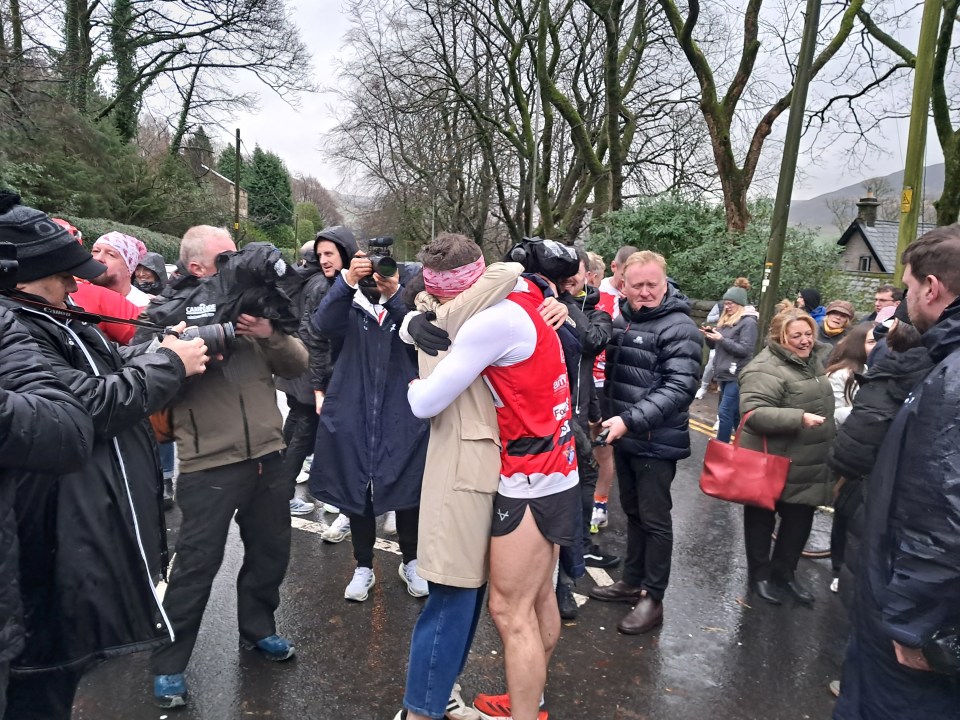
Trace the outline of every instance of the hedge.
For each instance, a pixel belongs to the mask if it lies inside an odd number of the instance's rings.
[[[82,218],[69,215],[60,215],[80,230],[83,236],[83,243],[89,250],[98,238],[111,231],[118,231],[138,238],[145,244],[149,251],[156,252],[163,256],[165,262],[174,264],[179,260],[180,239],[176,237],[148,229],[101,218]]]

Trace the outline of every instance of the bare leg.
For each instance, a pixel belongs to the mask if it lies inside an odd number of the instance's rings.
[[[594,449],[594,456],[599,464],[598,473],[598,478],[595,493],[596,496],[605,497],[609,496],[612,487],[612,483],[615,476],[615,466],[613,456],[613,448],[610,446],[599,446]]]
[[[556,556],[556,547],[541,534],[528,507],[519,526],[511,534],[491,539],[489,608],[504,645],[507,687],[510,698],[513,720],[536,720],[546,679],[547,659],[552,651],[559,633],[559,617],[552,585],[552,573]],[[539,617],[538,610],[545,616]]]

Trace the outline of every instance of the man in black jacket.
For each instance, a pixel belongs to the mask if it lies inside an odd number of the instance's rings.
[[[690,315],[690,304],[686,297],[668,282],[664,257],[646,250],[631,255],[624,264],[621,313],[613,325],[613,334],[607,349],[604,390],[613,415],[603,422],[609,444],[613,442],[621,502],[628,521],[628,545],[623,579],[609,586],[595,587],[589,595],[599,600],[635,603],[635,607],[619,624],[617,629],[626,634],[642,634],[662,624],[662,601],[669,579],[672,551],[672,502],[670,487],[676,471],[676,462],[690,455],[688,410],[699,384],[702,338]]]
[[[833,716],[839,720],[957,718],[960,705],[960,452],[960,311],[960,225],[934,229],[909,246],[902,256],[909,317],[920,332],[935,366],[907,398],[890,427],[870,477],[865,511],[864,533],[852,615],[853,626],[844,666],[841,694]]]
[[[298,299],[298,310],[301,321],[297,335],[307,348],[309,355],[309,369],[294,379],[277,378],[277,388],[287,395],[288,414],[283,427],[283,436],[287,446],[284,452],[283,472],[292,484],[299,474],[304,461],[313,452],[319,415],[332,371],[333,355],[331,342],[313,329],[311,321],[312,316],[340,271],[349,265],[358,248],[353,232],[342,226],[333,226],[320,231],[313,242],[301,249],[305,263],[298,271],[305,281]],[[313,503],[307,503],[295,496],[290,502],[291,514],[309,514],[314,508]]]
[[[153,585],[166,566],[166,542],[161,503],[162,483],[156,448],[147,418],[171,399],[187,376],[204,371],[207,352],[202,340],[185,341],[169,335],[163,341],[121,348],[112,344],[94,325],[60,314],[50,314],[37,304],[65,313],[71,308],[69,294],[77,289],[75,276],[89,279],[102,273],[104,268],[63,229],[42,213],[0,194],[0,239],[17,245],[19,265],[16,290],[4,290],[0,304],[13,313],[35,341],[46,364],[69,389],[92,419],[95,434],[88,463],[65,463],[45,472],[18,471],[15,475],[20,590],[28,641],[12,663],[6,718],[20,720],[69,720],[73,698],[83,672],[99,660],[157,646],[173,637]],[[61,438],[35,435],[51,446]]]
[[[16,472],[21,471],[54,473],[67,466],[83,466],[89,458],[93,443],[93,424],[77,400],[52,372],[35,344],[10,311],[0,307],[0,549],[0,688],[0,719],[6,710],[6,689],[11,661],[23,650],[25,638],[19,581],[17,527],[15,509]]]
[[[600,296],[598,289],[586,285],[586,270],[589,260],[584,252],[578,251],[579,266],[577,274],[559,281],[559,301],[565,305],[569,314],[567,324],[580,339],[581,351],[575,358],[567,358],[570,369],[570,389],[573,406],[573,427],[576,440],[582,507],[582,553],[584,565],[595,567],[608,568],[618,566],[620,558],[603,552],[591,539],[590,524],[598,475],[598,470],[590,440],[589,409],[592,398],[596,391],[593,380],[593,368],[597,355],[605,349],[611,335],[612,321],[610,315],[597,307]],[[573,619],[577,617],[578,609],[570,587],[561,576],[557,584],[557,599],[562,619]],[[564,566],[564,556],[570,549],[561,547],[561,566]]]

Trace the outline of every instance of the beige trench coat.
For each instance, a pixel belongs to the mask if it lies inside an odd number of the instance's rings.
[[[428,581],[455,587],[475,588],[487,582],[490,538],[494,501],[500,478],[500,443],[496,413],[490,391],[481,378],[477,378],[450,406],[432,419],[421,494],[417,573]],[[480,280],[452,301],[442,305],[431,295],[421,292],[417,298],[417,309],[434,311],[438,317],[436,324],[447,331],[453,340],[464,322],[478,312],[504,299],[514,288],[522,269],[518,263],[496,263],[489,266]],[[432,357],[420,351],[418,355],[420,376],[427,377],[447,353]]]

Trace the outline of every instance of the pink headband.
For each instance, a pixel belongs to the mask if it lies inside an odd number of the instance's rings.
[[[486,266],[482,254],[476,261],[450,270],[440,271],[423,267],[423,277],[426,291],[435,297],[446,298],[455,297],[471,286],[482,276]]]
[[[94,245],[102,243],[109,245],[119,252],[132,274],[143,259],[147,253],[147,249],[143,242],[136,238],[117,231],[112,231],[98,238]]]

